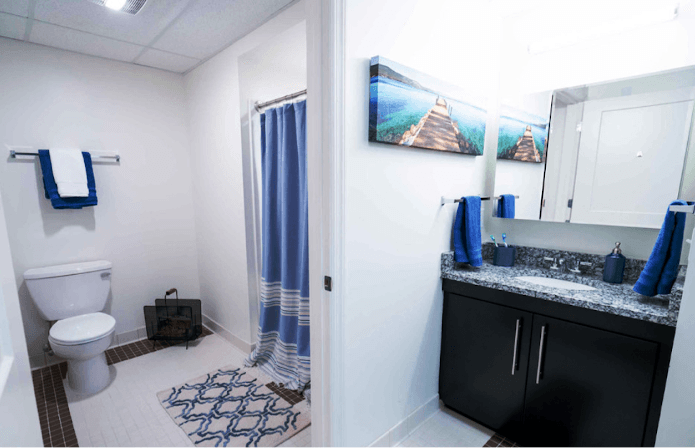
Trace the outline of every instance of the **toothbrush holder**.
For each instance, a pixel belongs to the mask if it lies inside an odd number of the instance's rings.
[[[502,246],[499,246],[494,248],[493,264],[497,266],[510,267],[514,266],[515,259],[516,253],[516,248],[513,246],[506,247]]]

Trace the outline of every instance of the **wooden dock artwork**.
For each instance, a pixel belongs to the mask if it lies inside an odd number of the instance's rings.
[[[411,125],[411,128],[403,134],[398,144],[406,146],[412,146],[445,151],[464,152],[470,147],[470,144],[461,133],[458,127],[458,123],[452,120],[449,113],[446,100],[442,98],[438,98],[435,105],[421,118],[417,125]]]
[[[530,125],[527,125],[526,129],[522,137],[521,136],[511,151],[511,158],[515,160],[534,162],[541,162],[541,158],[536,146],[532,133],[532,129]]]
[[[486,115],[486,110],[471,103],[453,99],[442,94],[445,91],[451,92],[457,89],[431,77],[381,57],[372,58],[370,69],[370,114],[369,141],[472,155],[483,155]]]
[[[541,163],[545,162],[548,137],[551,101],[552,97],[549,92],[542,92],[534,95],[534,101],[522,99],[534,106],[530,110],[528,106],[521,109],[503,104],[500,108],[500,117],[498,131],[497,159],[503,159],[522,162]],[[544,106],[547,105],[547,112]]]

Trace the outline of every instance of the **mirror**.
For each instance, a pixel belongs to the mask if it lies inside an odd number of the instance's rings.
[[[500,218],[651,228],[660,228],[669,203],[676,199],[695,200],[695,151],[690,151],[695,99],[695,66],[684,69],[607,82],[503,99],[501,105],[494,195],[498,204],[493,209],[493,215]]]

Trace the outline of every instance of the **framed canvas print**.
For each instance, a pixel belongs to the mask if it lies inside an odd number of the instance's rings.
[[[371,58],[370,74],[369,141],[471,155],[483,155],[487,111],[483,107],[484,99],[469,97],[461,100],[461,89],[451,86],[432,77],[379,56]]]
[[[500,107],[500,115],[498,139],[497,159],[504,159],[524,162],[541,163],[545,161],[549,130],[550,115],[552,96],[552,92],[545,92],[533,95],[528,95],[514,105],[504,104]]]

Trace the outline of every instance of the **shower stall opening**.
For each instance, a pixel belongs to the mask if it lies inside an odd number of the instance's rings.
[[[306,128],[306,23],[302,22],[281,33],[274,39],[250,51],[239,59],[240,106],[242,111],[242,134],[249,293],[250,337],[255,346],[246,361],[247,366],[255,365],[288,389],[304,391],[310,382],[309,326],[308,191],[307,179]]]

